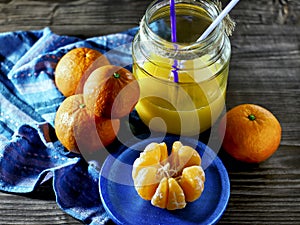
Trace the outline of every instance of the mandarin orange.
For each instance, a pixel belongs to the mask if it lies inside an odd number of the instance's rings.
[[[249,163],[259,163],[267,159],[277,150],[281,140],[281,125],[275,116],[268,110],[260,106],[253,104],[243,104],[235,107],[227,112],[227,114],[222,118],[219,129],[221,134],[225,134],[222,146],[231,156],[238,160]]]
[[[58,139],[67,150],[77,153],[92,153],[112,143],[115,139],[120,126],[120,121],[117,119],[112,120],[108,118],[97,117],[90,112],[85,105],[84,100],[82,94],[78,94],[67,97],[62,103],[58,109],[56,113],[55,120],[55,131]]]
[[[102,54],[98,51],[90,48],[80,47],[82,48],[75,48],[66,53],[59,61],[56,66],[55,71],[55,82],[57,87],[62,94],[67,97],[75,94],[81,94],[83,91],[83,86],[86,80],[92,71],[99,67],[110,64],[107,58]]]
[[[140,94],[139,86],[136,80],[131,72],[124,68],[118,66],[112,65],[108,65],[99,68],[92,72],[92,73],[87,80],[84,86],[84,97],[88,107],[93,110],[95,115],[100,116],[104,116],[110,118],[120,118],[125,116],[129,114],[133,109],[139,98],[139,92]]]

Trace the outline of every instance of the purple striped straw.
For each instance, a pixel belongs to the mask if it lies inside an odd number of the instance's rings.
[[[171,40],[174,44],[175,43],[177,42],[177,38],[176,31],[177,31],[176,24],[176,17],[175,4],[175,0],[170,0],[170,12],[171,30]],[[172,71],[174,78],[174,82],[177,83],[179,82],[178,74],[177,69],[177,60],[175,60],[173,66],[172,65],[173,69]]]

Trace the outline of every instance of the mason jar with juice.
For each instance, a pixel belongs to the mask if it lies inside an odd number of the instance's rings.
[[[170,5],[168,0],[158,0],[149,5],[141,22],[139,31],[133,42],[133,72],[139,83],[141,92],[139,101],[136,106],[137,112],[142,121],[155,131],[164,132],[181,135],[196,135],[210,128],[220,115],[224,108],[231,47],[229,39],[225,31],[225,26],[222,21],[203,41],[196,41],[218,15],[220,11],[213,1],[205,1],[177,0],[175,5],[176,13],[176,31],[177,41],[173,43],[171,38]]]

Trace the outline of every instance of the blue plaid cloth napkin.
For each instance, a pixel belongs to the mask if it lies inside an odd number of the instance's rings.
[[[51,141],[51,131],[53,127],[55,114],[64,97],[57,89],[54,82],[54,71],[57,63],[64,54],[76,47],[90,47],[106,54],[112,64],[131,67],[131,42],[137,30],[137,27],[121,33],[85,39],[74,37],[57,35],[47,28],[41,30],[0,33],[0,161],[0,190],[13,193],[26,193],[31,192],[41,184],[49,179],[53,179],[53,187],[59,207],[67,213],[86,224],[104,224],[111,222],[101,203],[98,186],[99,174],[98,170],[78,155],[67,153],[59,141]]]

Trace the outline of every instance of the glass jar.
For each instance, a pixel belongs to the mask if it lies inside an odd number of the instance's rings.
[[[175,5],[177,25],[177,43],[171,42],[170,11],[170,5],[168,0],[158,0],[151,3],[141,21],[139,30],[134,39],[132,48],[133,64],[133,73],[139,83],[141,94],[136,107],[137,112],[143,122],[149,126],[151,130],[181,135],[196,135],[210,128],[220,115],[225,105],[225,98],[231,48],[229,39],[225,32],[225,26],[222,21],[204,41],[196,41],[214,19],[219,15],[220,11],[213,1],[177,0]]]

